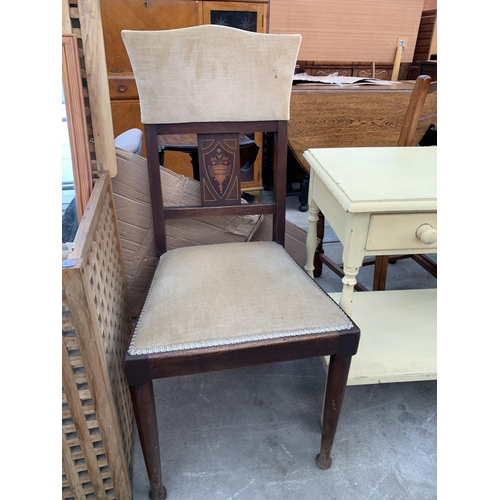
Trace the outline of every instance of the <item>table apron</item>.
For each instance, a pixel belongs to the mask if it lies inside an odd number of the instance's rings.
[[[436,211],[414,212],[380,213],[347,213],[313,169],[311,173],[309,199],[314,201],[329,223],[342,244],[350,246],[354,244],[357,249],[356,253],[366,255],[417,254],[437,253],[437,243],[426,245],[417,238],[415,234],[416,229],[422,224],[427,223],[437,229],[437,215]],[[352,239],[356,240],[355,245]]]

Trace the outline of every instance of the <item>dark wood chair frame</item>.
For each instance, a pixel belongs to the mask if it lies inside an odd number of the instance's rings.
[[[431,82],[431,76],[421,75],[416,80],[401,130],[397,145],[399,147],[407,147],[413,145],[418,124],[427,95],[431,93],[437,92],[437,82]],[[410,258],[422,267],[435,278],[437,278],[437,264],[425,254],[412,254],[411,255],[379,256],[363,259],[363,266],[374,265],[373,290],[385,290],[388,267],[388,263],[392,264],[402,259]],[[318,223],[318,236],[320,242],[316,250],[314,265],[314,277],[321,276],[323,263],[339,277],[344,278],[343,265],[336,263],[325,255],[322,242],[324,235],[324,216],[320,212]],[[360,283],[356,283],[355,290],[360,291],[368,291],[368,288]]]
[[[220,215],[273,214],[273,240],[284,246],[285,228],[287,129],[287,121],[266,121],[264,122],[173,124],[145,125],[145,133],[156,245],[158,256],[167,251],[165,233],[165,219],[180,218]],[[163,486],[159,441],[153,386],[153,379],[185,375],[330,355],[330,361],[326,384],[320,452],[315,460],[319,468],[328,469],[331,465],[331,450],[342,406],[352,356],[357,352],[360,335],[359,329],[354,325],[351,329],[346,330],[261,341],[253,341],[240,344],[143,355],[126,355],[124,362],[125,373],[130,387],[139,434],[151,487],[150,499],[159,500],[166,498],[166,490]],[[274,203],[208,207],[163,207],[160,179],[157,135],[185,133],[249,133],[257,131],[268,132],[274,139]]]

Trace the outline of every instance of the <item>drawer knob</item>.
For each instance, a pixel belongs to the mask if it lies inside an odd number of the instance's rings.
[[[432,224],[424,223],[418,227],[415,234],[423,243],[429,245],[437,242],[437,230],[433,228]]]
[[[126,89],[125,85],[120,85],[118,88],[118,89],[120,92],[124,92]]]

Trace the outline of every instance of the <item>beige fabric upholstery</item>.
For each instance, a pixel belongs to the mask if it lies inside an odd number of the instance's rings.
[[[160,31],[122,31],[122,35],[132,66],[138,89],[143,123],[178,123],[224,121],[234,122],[264,120],[288,120],[290,93],[295,66],[301,39],[301,35],[278,35],[255,33],[217,25],[203,25],[188,28]],[[245,72],[241,70],[244,61]]]
[[[210,245],[177,249],[167,252],[160,259],[146,303],[137,325],[129,350],[129,354],[142,354],[238,343],[249,341],[302,335],[346,329],[352,327],[352,323],[338,306],[293,260],[279,244],[272,242],[249,242]]]

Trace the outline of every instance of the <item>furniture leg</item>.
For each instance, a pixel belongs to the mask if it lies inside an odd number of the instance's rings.
[[[329,367],[326,385],[323,415],[323,424],[320,451],[316,459],[316,463],[318,467],[324,470],[330,468],[332,462],[331,457],[331,451],[339,419],[346,387],[351,361],[351,356],[344,356],[336,355],[330,357]]]
[[[344,277],[343,264],[338,264],[334,262],[328,257],[321,253],[320,255],[317,251],[316,255],[320,263],[325,265],[327,267],[339,277],[342,278]],[[353,288],[357,291],[369,291],[366,287],[360,283],[356,282]],[[318,277],[316,273],[316,267],[314,277]],[[316,260],[314,265],[316,266]]]
[[[308,201],[309,179],[309,175],[306,175],[301,182],[301,194],[298,200],[302,203],[299,207],[299,211],[304,212],[308,211]]]
[[[435,278],[437,278],[437,266],[436,262],[435,262],[426,255],[416,254],[415,255],[411,255],[411,258],[422,267]]]
[[[387,272],[389,261],[389,256],[381,255],[383,256],[376,256],[375,261],[374,269],[373,290],[376,291],[381,291],[385,290],[386,282]]]
[[[318,219],[319,209],[312,199],[309,205],[309,227],[306,240],[306,264],[304,268],[309,275],[313,278],[314,276],[314,259],[317,246],[317,225]]]
[[[320,241],[315,251],[314,260],[314,277],[319,277],[322,275],[323,263],[322,257],[324,254],[323,244],[325,223],[325,217],[320,211],[318,215],[317,232],[317,237]]]
[[[164,500],[168,494],[162,483],[161,461],[159,443],[156,413],[153,386],[152,381],[150,381],[142,386],[130,387],[131,396],[140,439],[151,488],[150,496],[151,500]]]
[[[344,263],[344,276],[342,279],[343,287],[341,297],[339,303],[340,307],[345,311],[347,315],[351,316],[352,314],[353,291],[357,282],[356,277],[359,271],[359,267],[354,267],[348,266]]]

